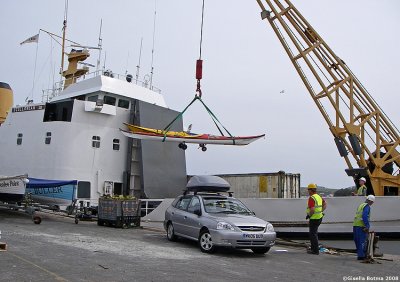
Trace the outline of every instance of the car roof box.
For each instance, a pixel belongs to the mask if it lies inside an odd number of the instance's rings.
[[[225,180],[220,177],[216,176],[204,175],[198,175],[196,176],[192,176],[188,182],[186,187],[187,191],[194,192],[225,192],[229,191],[230,187],[231,187],[229,183]]]

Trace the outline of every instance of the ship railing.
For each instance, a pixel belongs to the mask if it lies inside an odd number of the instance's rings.
[[[159,206],[164,199],[141,199],[141,217],[147,216],[150,213]]]
[[[46,89],[42,90],[42,101],[43,103],[50,102],[54,97],[58,96],[63,89],[63,82],[61,81],[62,82],[57,82],[52,89]]]
[[[160,94],[161,94],[161,90],[158,88],[152,85],[150,85],[150,77],[149,75],[145,75],[143,80],[140,80],[130,74],[121,74],[115,73],[110,70],[99,70],[84,75],[80,77],[77,81],[83,80],[88,78],[95,77],[101,75],[110,77],[129,82],[149,89]]]
[[[138,79],[129,74],[121,74],[115,73],[110,70],[99,70],[97,71],[91,72],[81,76],[77,77],[72,77],[74,83],[82,81],[87,79],[96,77],[102,75],[136,84],[137,85],[151,90],[161,95],[161,90],[158,88],[150,84],[150,75],[145,75],[143,80]],[[63,89],[64,81],[59,82],[55,83],[53,88],[49,89],[42,90],[42,102],[49,102],[54,97],[58,96]]]

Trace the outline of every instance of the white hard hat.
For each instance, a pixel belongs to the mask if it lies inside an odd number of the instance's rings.
[[[375,200],[375,196],[373,195],[368,195],[367,198],[367,200],[374,202]]]
[[[359,180],[359,181],[363,181],[366,182],[366,179],[363,177],[362,176]]]

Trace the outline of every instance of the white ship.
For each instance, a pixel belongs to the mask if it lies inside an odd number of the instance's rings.
[[[63,73],[62,86],[47,92],[43,102],[11,107],[12,103],[12,88],[6,83],[0,83],[0,171],[2,175],[19,175],[26,174],[30,177],[51,180],[77,180],[76,198],[96,206],[99,196],[104,194],[133,195],[151,198],[164,198],[176,196],[186,185],[186,174],[185,153],[174,144],[135,140],[126,137],[118,130],[127,123],[156,128],[163,127],[179,113],[168,108],[160,90],[129,75],[121,75],[102,70],[89,73],[88,67],[78,68],[78,63],[90,56],[87,48],[72,50],[68,55],[69,66]],[[182,130],[182,121],[174,125],[174,130]]]

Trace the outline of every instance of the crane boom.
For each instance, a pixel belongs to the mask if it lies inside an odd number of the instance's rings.
[[[400,181],[400,136],[399,131],[379,106],[343,60],[338,57],[315,30],[293,5],[290,0],[256,0],[261,8],[261,16],[263,20],[268,20],[315,103],[322,114],[332,133],[340,154],[344,159],[348,167],[346,171],[349,176],[353,176],[355,180],[363,176],[368,177],[367,185],[370,193],[377,195],[399,195]],[[263,1],[267,4],[269,11],[265,8]]]

